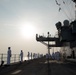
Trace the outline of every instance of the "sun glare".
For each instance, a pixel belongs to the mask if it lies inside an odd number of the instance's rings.
[[[32,38],[35,34],[36,29],[35,28],[32,24],[28,23],[21,26],[23,27],[19,28],[21,29],[21,33],[23,37],[30,38]]]

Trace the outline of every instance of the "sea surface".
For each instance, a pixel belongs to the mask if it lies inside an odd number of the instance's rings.
[[[19,56],[14,57],[13,55],[11,58],[10,64],[11,63],[19,62],[20,60]],[[2,55],[0,55],[0,64],[1,66],[1,61],[4,61],[4,64],[7,64],[7,55],[3,55],[3,58]],[[28,57],[23,57],[23,61],[28,60]],[[30,57],[29,60],[31,59]]]

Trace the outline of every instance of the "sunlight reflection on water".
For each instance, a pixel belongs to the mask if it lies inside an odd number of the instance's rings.
[[[24,62],[26,60],[28,60],[28,57],[23,57]],[[30,56],[29,61],[31,58]]]

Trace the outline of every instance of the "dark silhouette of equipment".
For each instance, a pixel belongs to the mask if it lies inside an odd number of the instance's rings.
[[[48,47],[48,54],[50,54],[50,47],[62,47],[67,45],[68,42],[71,49],[72,48],[76,47],[76,20],[71,22],[70,24],[68,20],[64,20],[63,24],[63,26],[61,22],[59,22],[55,24],[58,32],[58,37],[49,37],[49,33],[48,31],[48,36],[47,37],[40,35],[36,34],[36,39],[39,43],[40,42]],[[50,75],[49,70],[49,56],[48,59],[48,75]],[[72,54],[73,58],[75,58],[75,54],[73,49]],[[56,1],[58,0],[55,0],[57,5],[60,6],[60,4]],[[75,6],[76,4],[76,0],[72,0],[74,3],[75,1]],[[50,42],[55,42],[55,44],[50,44]],[[61,9],[60,7],[59,12]],[[63,2],[64,4],[66,3],[64,2]],[[75,10],[75,12],[76,12],[76,11]]]
[[[72,0],[72,1],[76,3],[76,0]]]
[[[47,37],[36,34],[36,39],[37,41],[42,43],[48,47],[48,48],[53,47],[60,47],[67,46],[67,43],[69,43],[70,48],[74,49],[72,48],[76,47],[76,20],[71,22],[70,24],[68,20],[64,20],[63,24],[63,26],[61,22],[59,22],[55,24],[58,32],[58,37],[48,37],[47,35]],[[50,44],[46,43],[49,41],[50,42],[55,42],[55,44],[52,44],[48,43]],[[73,55],[72,55],[74,59],[75,54],[74,56],[74,52],[73,54],[72,52]],[[49,55],[49,52],[48,53]]]
[[[64,20],[63,24],[64,22],[63,26],[61,22],[56,23],[56,27],[58,31],[58,37],[47,37],[40,35],[38,37],[38,34],[36,34],[36,40],[46,45],[47,46],[48,45],[50,47],[62,47],[64,44],[65,46],[68,41],[70,44],[70,48],[76,47],[76,20],[71,22],[70,24],[68,20]],[[49,41],[50,42],[54,41],[56,43],[54,44],[49,44],[49,45],[46,43],[44,43]],[[55,3],[59,5],[60,4],[56,1],[58,0],[54,0],[57,2]],[[76,0],[72,0],[74,2],[75,2],[76,5]]]
[[[53,42],[54,40],[55,44],[49,44],[49,47],[60,47],[64,46],[64,42],[66,44],[68,41],[70,44],[70,48],[76,47],[76,21],[74,21],[70,23],[69,22],[68,20],[64,20],[63,24],[63,26],[61,22],[56,23],[56,27],[58,31],[58,37],[47,37],[36,34],[36,40],[43,43],[47,46],[48,44],[44,42],[49,42],[47,41],[52,42]]]

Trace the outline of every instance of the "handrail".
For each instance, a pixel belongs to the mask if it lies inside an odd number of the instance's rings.
[[[11,57],[10,63],[15,63],[20,61],[20,54],[12,54]],[[0,66],[3,60],[5,65],[6,63],[7,65],[7,54],[0,53]]]

